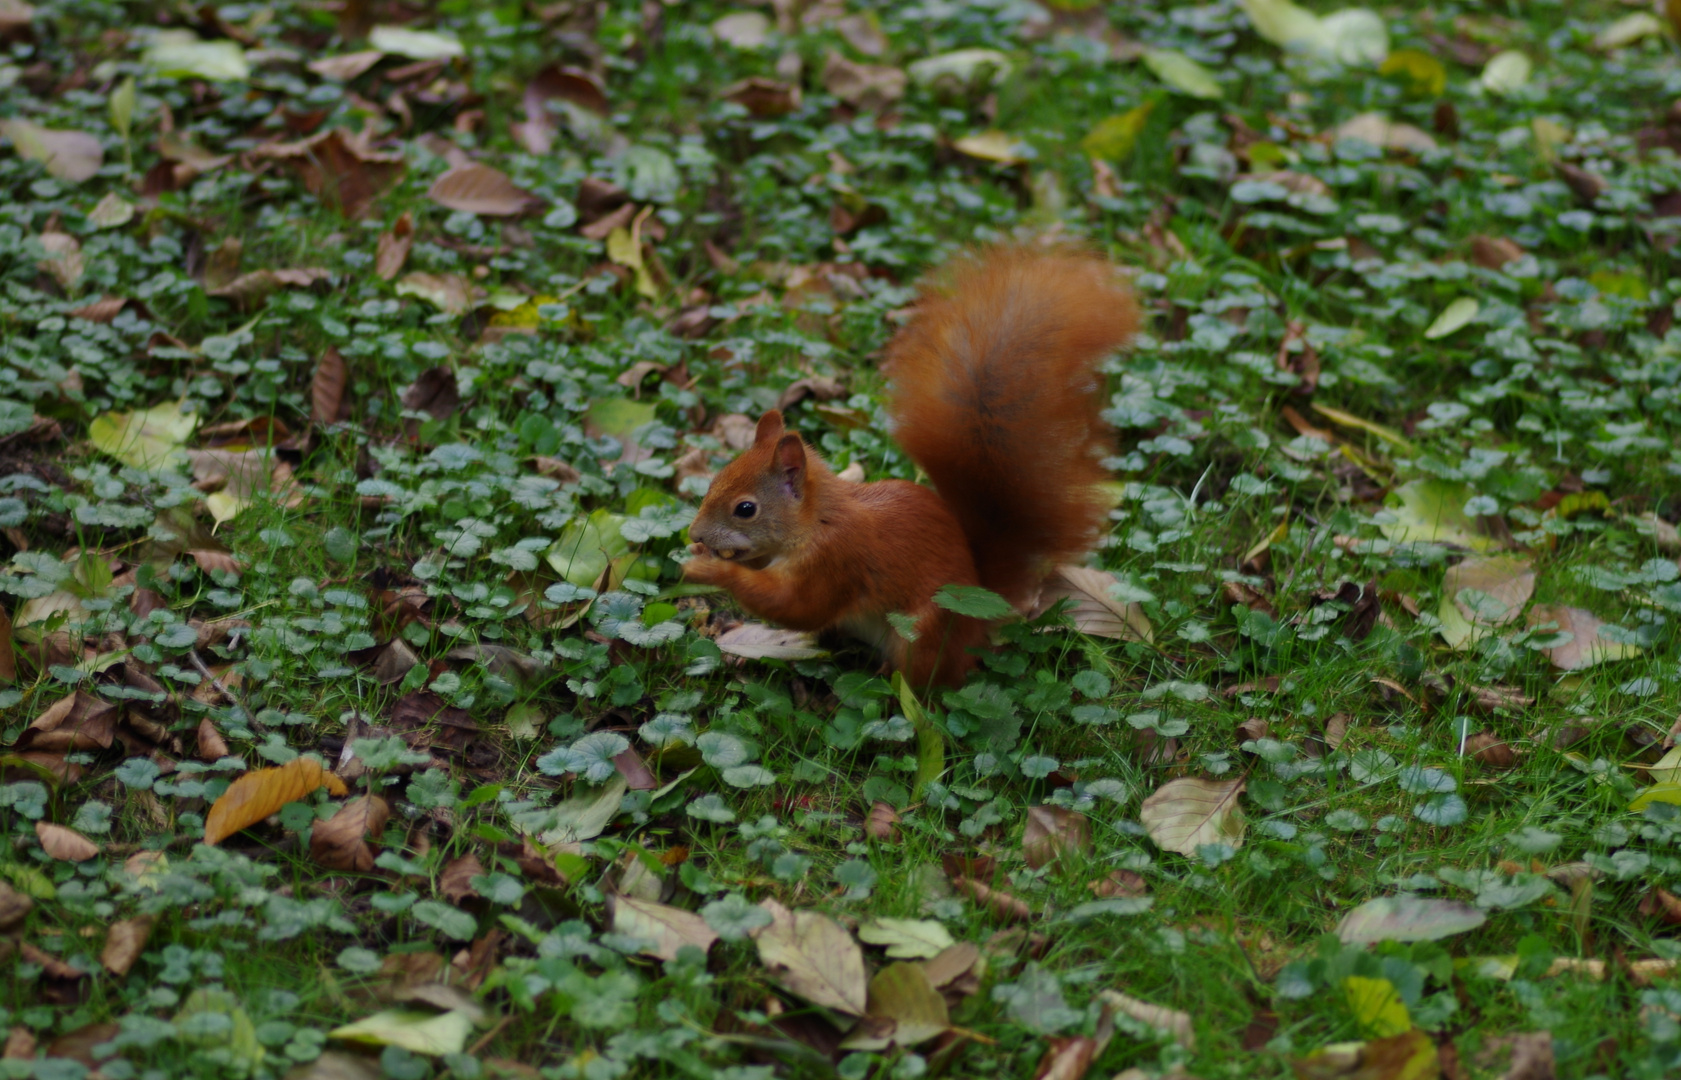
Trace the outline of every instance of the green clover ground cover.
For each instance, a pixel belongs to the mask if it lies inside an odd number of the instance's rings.
[[[1681,594],[1680,65],[1668,23],[1635,4],[1398,5],[1336,13],[1259,0],[1205,4],[961,3],[164,4],[0,1],[0,830],[0,1077],[953,1076],[1662,1077],[1681,1067],[1681,732]],[[1013,626],[965,689],[922,701],[896,691],[863,650],[740,625],[727,599],[682,587],[676,554],[707,479],[771,406],[841,467],[874,479],[915,473],[888,436],[874,363],[926,269],[965,245],[1048,232],[1085,241],[1133,269],[1149,323],[1111,373],[1115,524],[1061,607]]]

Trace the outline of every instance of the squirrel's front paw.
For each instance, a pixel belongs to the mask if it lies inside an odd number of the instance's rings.
[[[706,552],[704,545],[696,544],[691,546],[691,550],[695,552],[695,556],[683,565],[683,580],[693,583],[712,585],[722,585],[731,568],[728,563]]]

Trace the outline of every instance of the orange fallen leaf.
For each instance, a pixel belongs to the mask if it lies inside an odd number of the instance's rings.
[[[299,757],[277,768],[252,770],[239,778],[212,805],[206,820],[204,842],[212,846],[274,813],[290,802],[299,800],[324,786],[335,796],[347,795],[348,790],[342,780],[327,771],[318,760],[306,757]]]

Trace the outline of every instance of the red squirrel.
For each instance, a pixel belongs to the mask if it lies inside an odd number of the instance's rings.
[[[875,643],[916,688],[961,685],[989,637],[989,624],[936,606],[933,594],[945,584],[984,586],[1020,609],[1032,601],[1050,569],[1092,550],[1107,514],[1099,489],[1109,437],[1101,418],[1103,379],[1097,367],[1138,328],[1138,309],[1131,292],[1110,262],[1076,250],[1000,247],[957,258],[923,287],[912,319],[890,341],[882,369],[889,383],[888,410],[897,442],[933,483],[933,488],[898,479],[859,484],[840,479],[774,409],[758,420],[754,444],[716,476],[689,531],[694,558],[685,565],[685,580],[724,587],[752,614],[800,631],[839,629]],[[901,612],[914,620],[914,642],[895,632],[885,616]]]

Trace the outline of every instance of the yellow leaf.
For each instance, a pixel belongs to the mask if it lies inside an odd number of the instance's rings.
[[[1436,97],[1445,92],[1447,81],[1446,67],[1436,58],[1419,50],[1401,49],[1390,54],[1378,69],[1381,76],[1402,82],[1411,94],[1421,97]]]
[[[640,294],[650,299],[658,299],[658,290],[647,268],[643,257],[640,233],[642,225],[653,208],[649,205],[638,215],[628,230],[621,226],[613,229],[606,239],[606,249],[608,257],[612,262],[632,270],[635,276],[635,287]]]
[[[953,148],[968,156],[1007,165],[1022,164],[1026,159],[1022,152],[1022,144],[1016,139],[1004,131],[990,130],[981,133],[962,137],[953,142]]]
[[[1090,157],[1119,162],[1130,157],[1156,103],[1151,101],[1123,113],[1101,120],[1082,140],[1081,149]]]
[[[1490,58],[1480,77],[1481,84],[1488,91],[1500,96],[1507,96],[1524,85],[1532,74],[1533,64],[1526,54],[1516,50],[1506,50]]]
[[[107,413],[93,419],[89,425],[89,439],[95,448],[134,468],[146,470],[156,470],[179,461],[180,449],[196,428],[199,416],[182,412],[181,403],[169,403],[133,413]]]
[[[249,501],[233,495],[224,490],[212,493],[205,498],[206,507],[218,525],[233,519],[244,509],[250,505]]]
[[[1164,49],[1151,49],[1144,54],[1143,62],[1156,77],[1173,89],[1192,97],[1208,100],[1223,98],[1223,89],[1210,72],[1184,53],[1176,50]]]
[[[304,798],[325,785],[333,796],[347,795],[348,790],[342,780],[327,771],[317,759],[301,756],[276,768],[252,770],[240,777],[213,804],[206,819],[204,843],[213,845],[276,812],[287,804]]]
[[[1572,141],[1573,133],[1557,121],[1544,117],[1534,117],[1530,123],[1538,154],[1544,161],[1551,162],[1556,158],[1558,149]]]
[[[1315,403],[1311,406],[1315,411],[1338,424],[1363,430],[1409,453],[1413,451],[1413,447],[1409,440],[1393,429],[1333,407]]]
[[[1387,979],[1349,976],[1344,979],[1344,990],[1351,1010],[1362,1031],[1369,1038],[1385,1038],[1405,1033],[1413,1028],[1410,1016],[1394,985]]]
[[[1663,24],[1656,15],[1649,12],[1637,12],[1622,17],[1603,29],[1595,38],[1595,47],[1602,51],[1610,51],[1632,45],[1649,36],[1661,36],[1665,30]]]
[[[1655,784],[1641,791],[1629,805],[1630,812],[1638,812],[1655,802],[1660,802],[1681,807],[1681,783],[1671,782],[1664,782]]]

